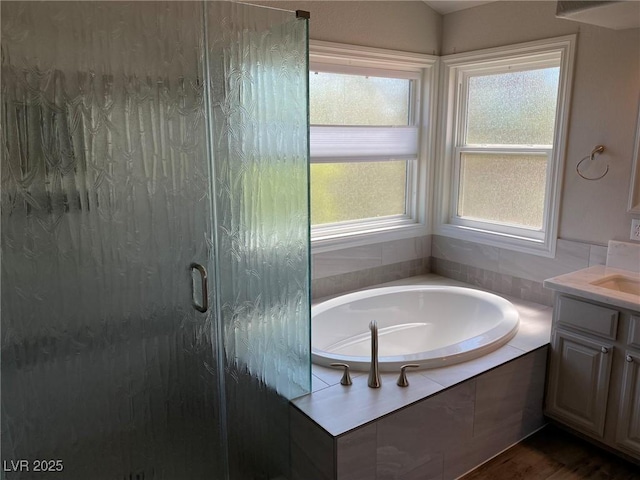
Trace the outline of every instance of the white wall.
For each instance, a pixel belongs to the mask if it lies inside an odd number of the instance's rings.
[[[610,239],[629,241],[630,222],[634,216],[626,213],[632,157],[640,91],[640,28],[618,31],[555,18],[555,1],[501,1],[446,15],[443,24],[442,55],[493,47],[574,33],[578,33],[574,81],[562,193],[559,238],[603,245]],[[596,144],[604,144],[607,151],[599,158],[610,163],[610,171],[606,177],[598,181],[587,181],[580,178],[575,171],[576,163],[591,152]]]
[[[311,12],[310,31],[310,39],[327,41],[429,54],[439,54],[441,45],[442,17],[421,1],[403,1],[399,0],[377,1],[307,1],[249,0],[249,3],[261,4],[291,10],[303,10]]]

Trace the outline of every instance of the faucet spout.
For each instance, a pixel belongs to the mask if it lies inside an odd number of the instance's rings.
[[[381,388],[381,382],[379,370],[378,365],[378,328],[376,320],[370,322],[369,326],[371,333],[371,361],[368,382],[368,386],[371,388]]]

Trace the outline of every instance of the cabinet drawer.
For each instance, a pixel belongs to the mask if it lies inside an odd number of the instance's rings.
[[[619,312],[615,310],[566,297],[560,295],[557,306],[558,312],[557,318],[559,324],[577,330],[593,334],[609,339],[616,340]]]

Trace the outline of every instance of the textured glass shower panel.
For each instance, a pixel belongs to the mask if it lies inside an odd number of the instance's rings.
[[[191,305],[189,263],[198,262],[212,270],[211,181],[207,151],[203,78],[203,6],[195,2],[2,2],[2,460],[60,459],[65,472],[50,478],[83,479],[217,478],[221,459],[216,361],[213,351],[212,315],[195,312]],[[22,478],[11,471],[6,478]]]
[[[207,12],[209,64],[212,74],[211,85],[217,222],[220,313],[223,338],[231,478],[269,478],[284,474],[288,464],[288,406],[286,400],[308,392],[310,388],[309,258],[307,81],[307,21],[295,17],[295,13],[220,2],[206,3]]]
[[[228,367],[247,371],[287,398],[292,398],[309,391],[309,288],[307,72],[306,20],[295,18],[295,13],[223,2],[207,4],[213,119],[218,233],[220,244],[221,299],[225,351]]]

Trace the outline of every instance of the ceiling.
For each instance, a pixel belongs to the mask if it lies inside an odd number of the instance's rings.
[[[490,1],[452,0],[434,0],[432,1],[422,0],[434,10],[443,15],[457,11],[465,9],[474,7],[482,4],[493,3]]]

